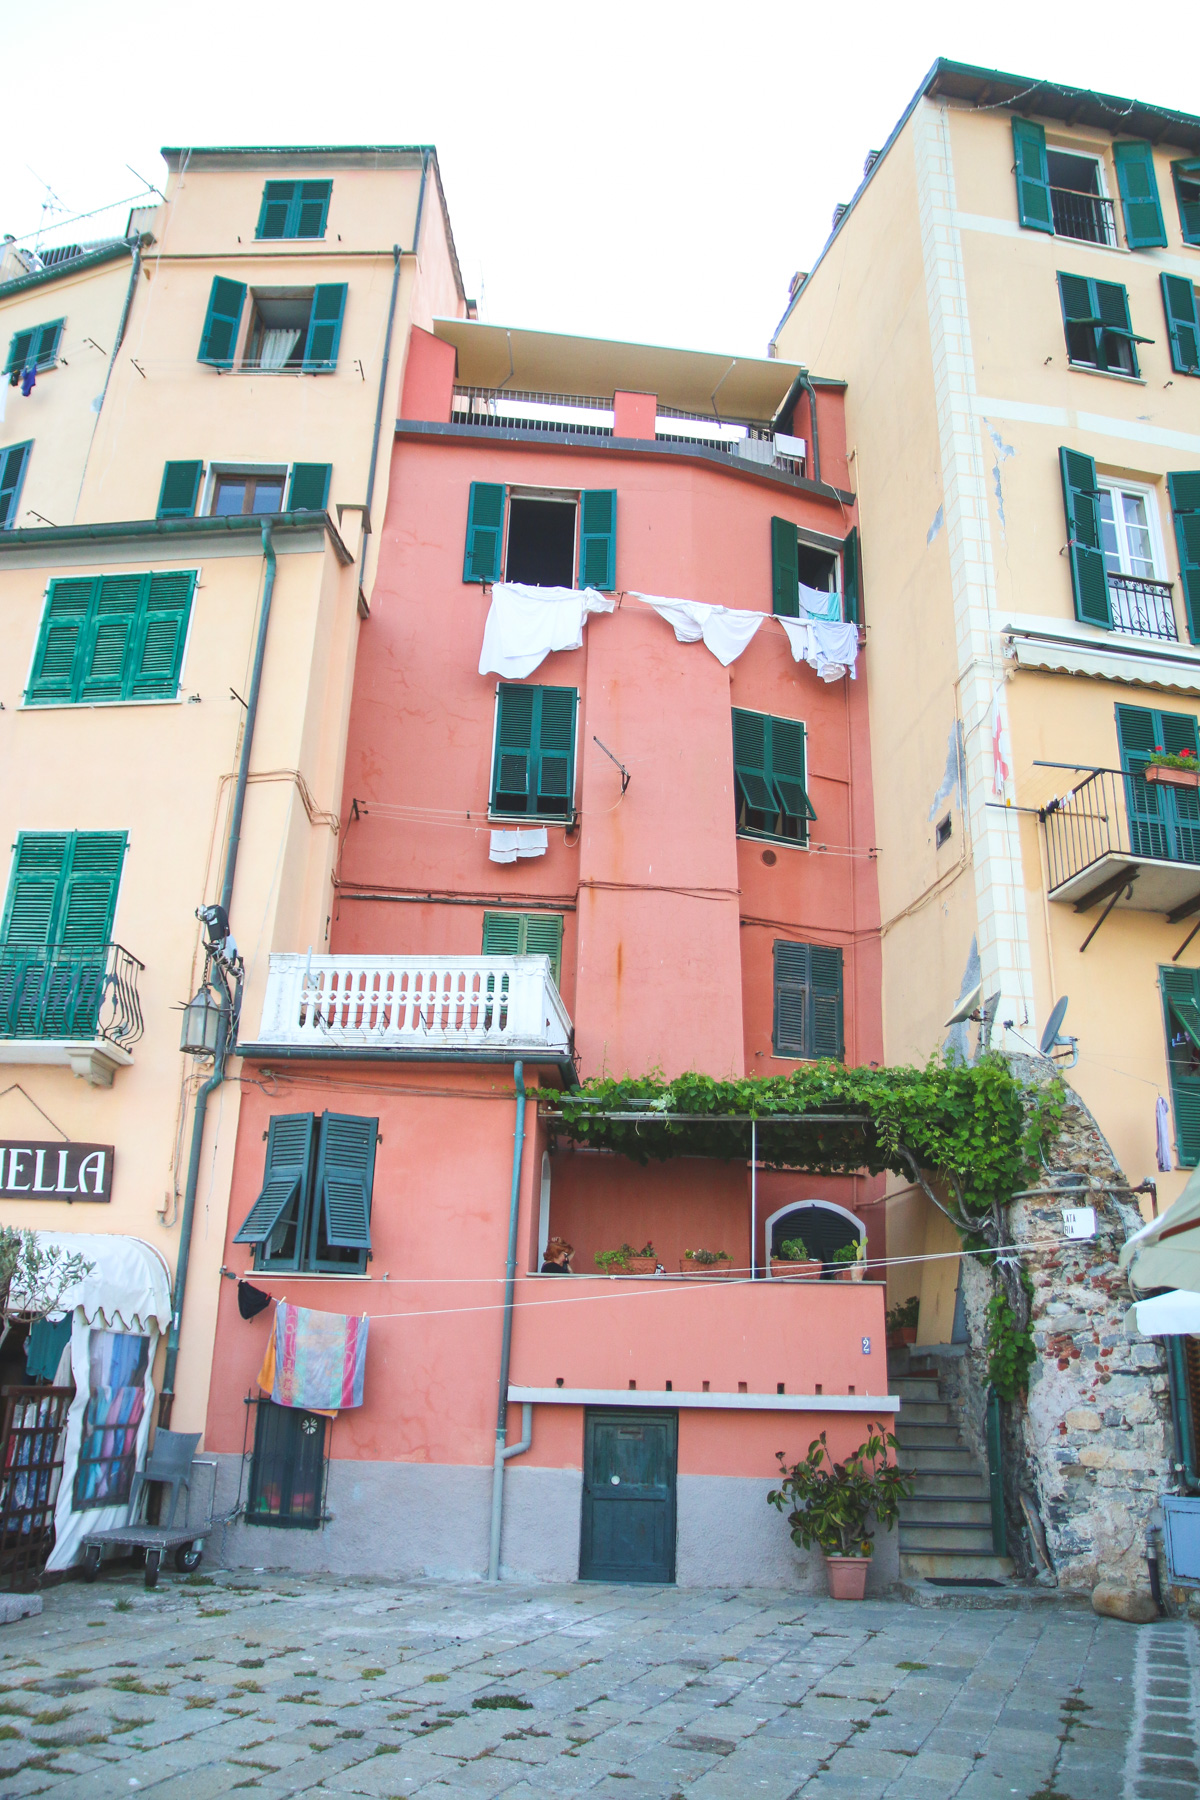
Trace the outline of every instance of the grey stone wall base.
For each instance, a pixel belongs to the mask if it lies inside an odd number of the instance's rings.
[[[43,1598],[41,1594],[2,1593],[0,1597],[0,1624],[12,1623],[22,1618],[39,1616],[43,1610]]]

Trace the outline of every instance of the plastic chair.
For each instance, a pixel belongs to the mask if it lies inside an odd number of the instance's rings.
[[[135,1474],[130,1503],[130,1520],[136,1519],[144,1485],[151,1480],[171,1488],[171,1501],[169,1514],[159,1522],[169,1529],[173,1527],[180,1486],[187,1488],[190,1502],[190,1479],[192,1462],[202,1433],[186,1434],[159,1428],[143,1470]]]

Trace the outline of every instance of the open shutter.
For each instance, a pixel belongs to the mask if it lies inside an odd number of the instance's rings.
[[[523,812],[527,810],[531,791],[530,775],[533,746],[534,712],[536,689],[501,683],[497,695],[497,721],[491,803],[493,810],[500,812]]]
[[[275,1115],[270,1119],[263,1187],[233,1241],[263,1247],[291,1204],[298,1201],[302,1208],[309,1179],[315,1127],[314,1114]]]
[[[288,235],[288,218],[297,183],[290,181],[268,181],[264,187],[256,233],[257,239],[279,239]]]
[[[520,954],[523,948],[524,926],[524,916],[518,913],[500,912],[485,912],[483,923],[482,954],[486,956]]]
[[[735,781],[745,803],[752,810],[774,815],[778,810],[778,803],[771,785],[768,762],[767,719],[761,714],[733,708],[733,752]]]
[[[4,375],[19,374],[23,369],[29,357],[35,334],[33,329],[15,332],[12,336],[4,368]]]
[[[569,812],[572,798],[577,691],[572,688],[541,687],[537,691],[537,749],[538,755],[537,792],[539,812]]]
[[[0,451],[0,529],[8,529],[14,525],[17,515],[20,492],[32,445],[31,440]]]
[[[1200,159],[1187,159],[1172,162],[1172,172],[1183,240],[1189,244],[1200,245]]]
[[[194,517],[204,466],[201,461],[169,461],[165,464],[156,516],[160,519],[174,517]]]
[[[18,837],[10,879],[1,935],[6,948],[41,948],[51,943],[57,916],[61,888],[71,843],[71,833],[38,834],[21,833]]]
[[[601,591],[612,591],[615,585],[616,531],[617,494],[615,490],[583,490],[581,497],[581,514],[579,568],[580,586]]]
[[[32,703],[69,702],[76,698],[75,684],[79,677],[78,654],[97,584],[96,578],[69,578],[51,582],[43,617],[26,700]]]
[[[776,939],[774,950],[773,1054],[777,1056],[802,1058],[810,1054],[810,988],[809,945]]]
[[[323,512],[327,505],[331,479],[331,464],[295,463],[292,468],[287,503],[287,511],[306,511]]]
[[[244,283],[235,282],[219,276],[213,279],[198,355],[199,361],[224,370],[232,368],[246,288]]]
[[[345,284],[324,284],[315,287],[306,340],[303,363],[305,370],[332,370],[336,367],[347,289]]]
[[[861,624],[863,615],[861,552],[858,526],[852,527],[843,542],[842,555],[843,609],[843,622]]]
[[[1157,188],[1152,147],[1148,142],[1130,140],[1113,142],[1113,153],[1124,217],[1127,241],[1130,248],[1166,247],[1167,241]]]
[[[806,790],[806,760],[805,727],[801,722],[770,717],[765,722],[767,730],[769,780],[784,816],[801,822],[800,841],[806,841],[808,821],[817,818]]]
[[[470,489],[464,563],[463,582],[493,583],[499,579],[503,528],[505,488],[502,484],[471,482]]]
[[[799,616],[797,531],[794,523],[777,517],[771,518],[772,593],[772,610],[776,616],[795,617]]]
[[[1068,545],[1076,614],[1081,621],[1111,628],[1112,619],[1107,576],[1102,548],[1095,463],[1089,455],[1060,447],[1060,464],[1068,538]]]
[[[196,576],[194,570],[153,573],[149,578],[143,606],[137,620],[132,661],[125,689],[125,698],[174,698],[177,693]]]
[[[1142,774],[1149,756],[1156,746],[1162,744],[1158,716],[1149,709],[1117,704],[1116,715],[1121,765],[1127,773],[1125,785],[1131,850],[1135,855],[1164,858],[1168,855],[1169,845],[1165,804],[1165,789],[1159,785],[1146,783]]]
[[[1021,226],[1053,234],[1054,228],[1049,182],[1044,128],[1037,123],[1014,116],[1012,120],[1019,222]]]
[[[1168,829],[1168,854],[1172,859],[1192,863],[1200,862],[1200,790],[1167,784],[1164,796],[1164,811]],[[1169,754],[1188,752],[1195,760],[1195,766],[1200,768],[1200,744],[1197,733],[1197,722],[1194,715],[1158,712],[1156,716],[1157,740]]]
[[[317,1171],[317,1200],[323,1211],[326,1242],[330,1248],[366,1250],[370,1249],[370,1212],[378,1119],[326,1112],[321,1121]]]
[[[1095,281],[1090,284],[1094,291],[1096,310],[1102,330],[1129,341],[1133,375],[1137,376],[1138,370],[1135,346],[1140,343],[1150,343],[1154,340],[1136,334],[1132,328],[1127,291],[1122,284]],[[1099,345],[1099,366],[1107,368],[1111,366],[1105,343],[1102,336]]]
[[[552,977],[556,984],[560,982],[563,926],[563,915],[551,913],[535,913],[521,916],[523,935],[520,952],[526,954],[544,954],[549,957]]]
[[[1200,970],[1165,965],[1159,970],[1168,1041],[1168,1063],[1178,1156],[1181,1166],[1194,1167],[1200,1159],[1200,1049],[1197,1044],[1197,1031],[1200,1026]]]
[[[1183,471],[1168,474],[1168,484],[1182,581],[1185,597],[1190,638],[1193,643],[1200,642],[1200,471]]]
[[[844,1056],[843,988],[843,953],[841,948],[813,945],[810,950],[812,1041],[811,1054],[816,1057],[841,1060]]]
[[[127,839],[125,832],[115,833],[74,833],[64,884],[56,940],[65,948],[90,948],[105,945],[110,938]]]
[[[1196,291],[1190,278],[1163,272],[1160,277],[1171,352],[1172,367],[1177,372],[1200,376],[1200,320],[1198,316]]]
[[[78,698],[83,701],[115,700],[124,697],[127,675],[146,578],[139,575],[100,578],[95,604],[90,615],[82,656],[82,677],[78,685]]]

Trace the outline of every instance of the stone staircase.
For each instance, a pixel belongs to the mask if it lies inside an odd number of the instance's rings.
[[[901,1503],[899,1529],[900,1572],[902,1581],[945,1583],[1005,1583],[1014,1573],[1011,1559],[994,1554],[988,1473],[964,1442],[951,1406],[943,1398],[935,1359],[922,1358],[919,1351],[889,1352],[889,1392],[901,1398],[901,1406],[894,1429],[899,1444],[898,1465],[913,1475],[913,1494]]]

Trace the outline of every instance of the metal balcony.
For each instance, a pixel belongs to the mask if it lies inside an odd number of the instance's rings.
[[[110,944],[85,948],[0,946],[0,1063],[65,1063],[95,1085],[110,1085],[114,1069],[132,1062],[131,1047],[143,1036],[144,1024],[138,992],[138,976],[145,966],[120,945]]]
[[[1164,641],[1179,641],[1172,597],[1172,584],[1109,572],[1107,577],[1113,628],[1123,633]]]
[[[1117,247],[1114,206],[1112,201],[1104,197],[1061,188],[1050,188],[1054,234],[1080,241],[1111,247]]]
[[[1042,813],[1046,834],[1050,899],[1073,904],[1080,913],[1108,899],[1112,907],[1164,913],[1172,921],[1190,915],[1200,897],[1200,790],[1147,779],[1143,768],[1126,771],[1095,769],[1066,795],[1050,802]]]
[[[434,956],[313,956],[272,954],[258,1040],[238,1046],[240,1055],[261,1059],[273,1054],[314,1057],[342,1056],[420,1060],[508,1061],[522,1056],[568,1065],[572,1054],[572,1026],[545,955],[466,957]]]

